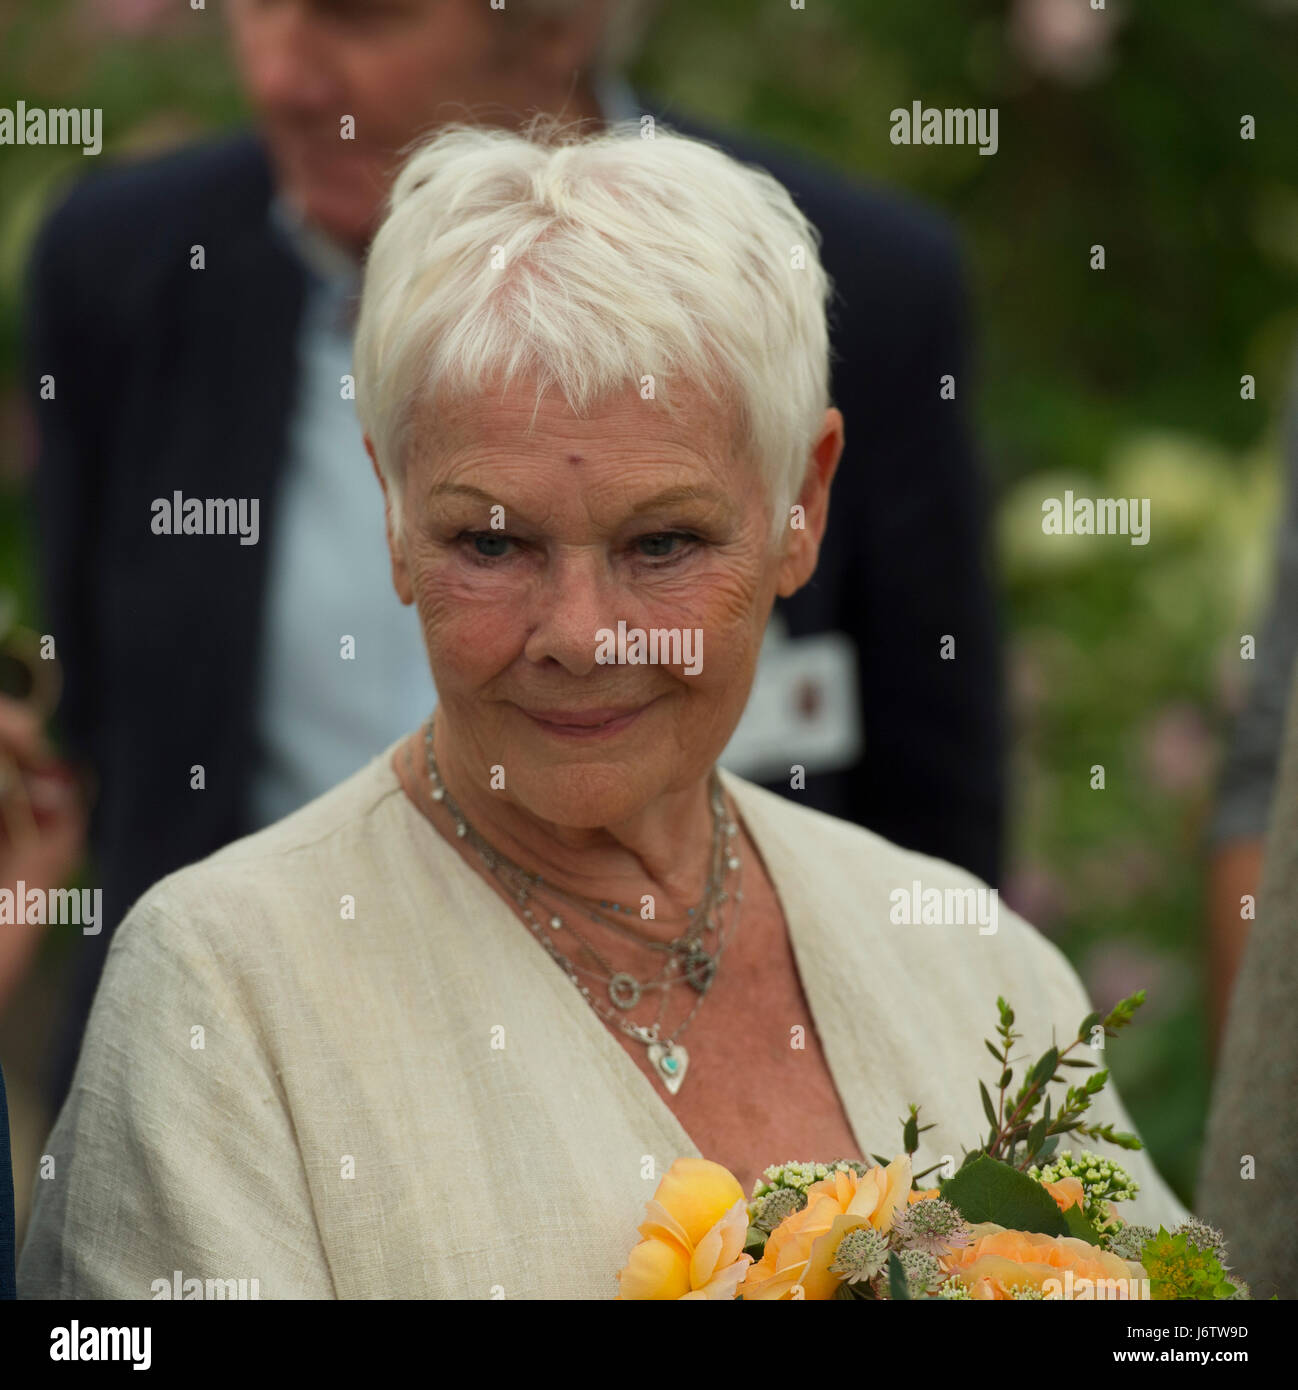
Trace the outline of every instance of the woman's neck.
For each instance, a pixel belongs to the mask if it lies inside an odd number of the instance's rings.
[[[540,819],[499,793],[482,788],[456,764],[455,749],[446,746],[443,720],[435,721],[434,754],[442,784],[469,826],[499,853],[530,873],[539,873],[550,885],[577,896],[632,907],[637,917],[645,894],[653,895],[653,919],[638,922],[646,935],[674,936],[675,930],[653,931],[653,920],[681,918],[703,898],[712,864],[713,822],[707,774],[685,792],[667,793],[638,816],[618,825],[594,828],[565,827]],[[464,853],[470,849],[457,835],[455,821],[445,802],[433,799],[425,762],[425,731],[421,728],[396,751],[397,772],[409,797],[441,834]]]

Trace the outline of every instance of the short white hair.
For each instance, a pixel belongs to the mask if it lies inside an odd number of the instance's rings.
[[[653,378],[653,405],[674,411],[673,382],[689,382],[735,416],[736,446],[754,462],[766,486],[775,545],[800,488],[829,402],[828,279],[819,259],[819,235],[778,181],[760,168],[742,165],[709,143],[628,121],[592,135],[539,118],[526,133],[460,124],[444,126],[411,154],[393,184],[386,216],[368,252],[354,346],[356,409],[388,485],[396,525],[414,407],[445,405],[535,378],[538,401],[555,386],[575,414]]]

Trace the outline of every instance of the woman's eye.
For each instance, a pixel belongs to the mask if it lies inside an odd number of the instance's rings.
[[[472,546],[473,553],[478,558],[490,560],[503,558],[512,542],[511,538],[501,533],[492,531],[462,532],[459,540]]]
[[[644,535],[632,543],[638,558],[660,564],[669,563],[683,557],[685,551],[700,539],[693,534],[685,532],[663,532]],[[476,561],[487,562],[506,559],[517,543],[512,537],[496,531],[465,531],[458,534],[457,541],[469,550],[470,557]]]
[[[690,533],[680,532],[652,533],[639,538],[636,544],[642,548],[641,553],[646,559],[670,559],[680,554],[684,546],[697,541],[697,537]]]

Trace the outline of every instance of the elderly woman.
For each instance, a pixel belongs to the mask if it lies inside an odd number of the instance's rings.
[[[814,232],[776,181],[697,141],[620,127],[593,138],[453,127],[418,149],[399,176],[367,266],[356,344],[357,404],[383,495],[396,594],[417,609],[440,701],[434,718],[328,794],[278,824],[162,881],[139,901],[115,937],[70,1095],[49,1144],[20,1275],[25,1295],[146,1298],[196,1281],[254,1279],[265,1297],[612,1297],[645,1200],[675,1157],[707,1155],[749,1186],[767,1162],[892,1154],[909,1100],[932,1122],[918,1159],[936,1163],[986,1127],[976,1092],[998,993],[1014,1003],[1026,1051],[1072,1033],[1091,1005],[1062,954],[963,872],[716,770],[745,704],[772,601],[812,581],[845,432],[827,397],[827,287]],[[1132,1217],[1170,1223],[1186,1214],[1144,1155],[1124,1159],[1142,1186]],[[1111,1086],[1096,1118],[1131,1127]],[[800,749],[785,749],[796,787]]]

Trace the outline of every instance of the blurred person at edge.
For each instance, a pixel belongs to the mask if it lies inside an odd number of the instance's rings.
[[[57,887],[75,868],[84,850],[86,813],[72,768],[54,756],[39,716],[18,699],[0,696],[0,889]],[[26,972],[39,941],[40,926],[8,921],[0,925],[0,1001],[8,997]]]
[[[112,931],[134,901],[157,879],[313,799],[426,715],[437,699],[409,610],[392,606],[384,530],[369,520],[374,486],[349,394],[352,321],[362,259],[405,146],[451,119],[514,127],[538,111],[589,123],[651,114],[779,178],[822,236],[821,258],[835,285],[833,394],[857,426],[835,486],[836,505],[815,581],[776,605],[747,712],[721,765],[801,801],[998,882],[1002,815],[1000,676],[981,484],[966,420],[967,385],[954,402],[938,400],[940,377],[965,379],[965,294],[958,241],[940,214],[896,194],[854,184],[792,151],[709,130],[632,91],[619,75],[643,30],[646,8],[621,0],[521,0],[498,12],[475,0],[232,0],[227,8],[236,61],[257,115],[258,129],[94,176],[75,188],[40,232],[30,266],[26,367],[41,445],[35,481],[47,615],[67,677],[59,724],[69,751],[90,763],[100,789],[90,828],[103,895],[104,931],[82,940],[44,1087],[52,1115],[63,1103]],[[258,499],[258,537],[153,534],[153,503],[181,498]],[[59,382],[56,402],[39,401],[36,383],[47,372]],[[790,790],[792,763],[806,767],[806,789]],[[958,660],[939,659],[945,635],[954,635]],[[356,660],[340,659],[350,635]]]
[[[1255,659],[1244,702],[1236,718],[1218,786],[1217,807],[1210,829],[1208,968],[1211,1036],[1214,1054],[1219,1053],[1235,985],[1249,941],[1262,881],[1265,837],[1272,814],[1286,718],[1298,649],[1298,354],[1291,366],[1289,403],[1284,438],[1287,503],[1277,528],[1275,565],[1270,604],[1258,634]]]

